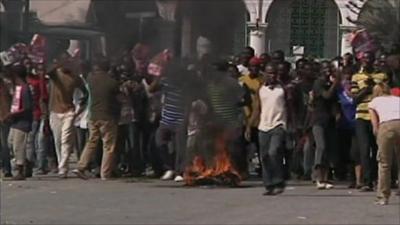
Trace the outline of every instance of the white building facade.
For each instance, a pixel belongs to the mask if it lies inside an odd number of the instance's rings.
[[[352,51],[348,39],[349,33],[356,28],[347,18],[356,20],[357,14],[353,12],[351,8],[346,7],[350,1],[346,0],[253,0],[244,0],[247,9],[250,15],[249,24],[251,29],[249,37],[249,45],[256,49],[256,52],[259,54],[265,51],[269,51],[281,49],[290,54],[293,44],[302,45],[297,43],[291,43],[296,32],[295,27],[301,28],[301,24],[306,30],[308,26],[312,26],[308,29],[309,33],[308,39],[312,42],[322,41],[320,40],[313,40],[312,35],[319,32],[323,43],[320,48],[322,48],[322,54],[318,55],[320,57],[330,57]],[[318,21],[308,21],[313,18],[317,20],[323,20],[321,23],[323,28],[317,31]],[[362,8],[366,1],[359,1],[357,6]],[[294,16],[298,17],[300,23],[294,25]],[[304,33],[305,38],[307,38],[307,34],[302,29],[296,33]],[[313,17],[312,13],[319,13],[315,11],[323,12]],[[303,15],[295,10],[303,11]],[[296,5],[299,8],[295,9]],[[309,46],[302,46],[306,48]]]
[[[213,0],[146,0],[146,4],[154,1],[154,10],[162,19],[175,23],[179,29],[171,28],[163,28],[162,32],[174,32],[177,39],[174,44],[178,43],[181,55],[192,55],[195,50],[195,41],[198,36],[203,36],[204,30],[211,29],[210,35],[216,44],[222,46],[220,50],[227,54],[236,53],[241,46],[248,45],[254,48],[257,54],[282,49],[288,56],[293,55],[293,46],[304,47],[304,54],[322,58],[328,58],[350,52],[351,48],[348,43],[348,35],[356,27],[347,18],[356,20],[357,14],[347,7],[349,0],[231,0],[227,1]],[[30,9],[36,12],[39,18],[44,24],[61,23],[85,23],[94,4],[102,1],[92,0],[59,0],[55,1],[41,0],[32,0],[30,4]],[[140,10],[139,4],[140,0],[136,0],[134,4],[135,12]],[[128,10],[130,1],[125,1],[123,8]],[[360,9],[366,1],[356,1]],[[125,15],[130,13],[121,9]]]

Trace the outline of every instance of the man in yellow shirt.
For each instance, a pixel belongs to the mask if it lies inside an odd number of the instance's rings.
[[[249,121],[253,111],[254,111],[256,106],[255,103],[256,96],[259,89],[262,84],[262,79],[263,81],[262,75],[260,71],[260,67],[262,62],[259,58],[253,57],[249,62],[249,74],[243,75],[239,78],[239,82],[243,83],[249,89],[251,97],[251,104],[244,107],[245,115],[245,119],[246,127]],[[251,132],[251,139],[249,144],[253,144],[256,146],[259,162],[261,162],[259,156],[258,132],[258,125],[259,121],[257,120],[250,125],[252,129]],[[257,170],[260,176],[261,168],[257,169]]]
[[[374,70],[373,64],[375,60],[374,54],[370,52],[364,52],[362,58],[362,68],[359,73],[353,75],[352,80],[352,87],[351,91],[357,105],[356,120],[356,135],[358,143],[359,151],[364,178],[364,185],[361,189],[361,191],[373,191],[373,184],[377,178],[377,163],[376,158],[377,150],[377,146],[370,120],[370,115],[368,111],[368,105],[372,98],[372,89],[375,84],[387,82],[387,75],[383,73],[376,73]]]

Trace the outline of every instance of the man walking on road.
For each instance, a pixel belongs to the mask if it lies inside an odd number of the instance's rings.
[[[111,77],[108,73],[110,66],[108,59],[101,59],[94,63],[92,73],[87,80],[89,88],[90,97],[89,108],[89,138],[83,151],[79,162],[78,163],[78,168],[73,171],[77,176],[83,179],[89,178],[85,174],[85,173],[97,148],[100,137],[103,143],[103,156],[101,166],[101,179],[104,180],[110,179],[113,171],[117,136],[119,108],[117,102],[117,97],[119,90],[119,83]]]
[[[289,112],[287,107],[286,94],[283,86],[278,80],[278,76],[276,67],[273,63],[266,66],[266,82],[259,88],[255,104],[256,106],[253,112],[247,127],[245,135],[247,140],[249,140],[251,136],[251,125],[253,121],[260,120],[258,128],[259,132],[258,136],[259,138],[260,149],[263,173],[262,173],[264,185],[266,189],[265,195],[275,195],[280,194],[284,191],[285,185],[284,167],[283,162],[287,124]]]
[[[75,107],[73,103],[73,96],[75,89],[79,88],[86,94],[86,90],[82,81],[79,76],[74,73],[69,56],[65,53],[60,58],[56,64],[55,68],[49,71],[50,81],[50,101],[49,105],[50,115],[50,125],[53,133],[54,139],[58,162],[58,171],[60,178],[66,178],[68,171],[68,163],[69,157],[73,150],[74,144],[74,131]]]

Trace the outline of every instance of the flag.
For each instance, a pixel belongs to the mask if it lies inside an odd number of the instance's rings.
[[[32,39],[30,44],[28,57],[30,58],[33,64],[41,64],[45,63],[46,59],[46,51],[47,41],[45,37],[41,35],[37,34],[35,34]]]
[[[356,31],[352,33],[350,40],[351,40],[351,46],[352,46],[355,53],[355,56],[359,59],[361,58],[363,53],[366,52],[370,52],[374,53],[378,50],[378,46],[376,42],[372,37],[365,29],[361,29]]]
[[[166,49],[164,51],[156,55],[150,62],[148,66],[148,74],[155,76],[160,76],[162,75],[166,65],[172,58],[172,54],[170,50]]]
[[[22,60],[28,53],[28,48],[25,44],[21,43],[17,43],[13,45],[8,49],[6,51],[0,52],[0,59],[3,65],[7,66],[18,62]]]

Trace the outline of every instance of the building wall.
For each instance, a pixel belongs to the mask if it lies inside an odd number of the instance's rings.
[[[65,23],[69,24],[73,23],[78,24],[82,24],[86,22],[87,13],[89,9],[89,7],[91,0],[52,0],[54,1],[48,0],[30,0],[30,10],[36,12],[39,18],[43,23],[48,24],[65,24]]]
[[[289,18],[285,8],[280,9],[276,9],[275,4],[279,4],[284,5],[281,7],[286,7],[289,0],[243,0],[250,15],[250,19],[249,22],[254,23],[258,21],[264,22],[265,20],[271,27],[267,28],[265,34],[267,41],[275,42],[275,45],[271,44],[271,49],[281,48],[288,52],[288,47],[283,44],[283,42],[287,42],[287,32],[280,30],[277,31],[276,25],[271,25],[270,19],[273,23],[282,25],[283,26],[288,25]],[[338,36],[339,40],[337,45],[340,46],[333,49],[334,43],[332,39],[325,48],[325,52],[327,52],[327,56],[333,55],[334,52],[342,54],[351,50],[347,40],[348,33],[356,27],[346,19],[349,18],[356,21],[358,15],[352,12],[346,6],[350,0],[332,0],[336,5],[339,11],[336,11],[339,18],[334,20],[334,12],[329,10],[328,15],[331,19],[328,22],[327,26],[333,26],[334,21],[340,21],[337,27],[340,32],[334,32],[333,29],[326,34],[326,38],[331,39],[335,36]],[[360,8],[368,1],[367,0],[363,1],[364,2],[356,1]],[[286,36],[281,36],[282,40],[274,37],[278,33]],[[268,44],[267,42],[265,49],[258,50],[260,51],[264,51],[268,49]],[[279,13],[275,10],[282,11],[280,16]],[[270,15],[275,15],[270,18]]]
[[[292,46],[290,45],[291,35],[291,12],[292,10],[291,5],[294,0],[280,0],[278,1],[274,1],[269,8],[266,20],[267,25],[266,36],[266,51],[271,52],[277,50],[283,50],[287,55],[291,55],[291,50]],[[339,41],[339,37],[340,13],[334,1],[329,0],[325,14],[324,35],[324,57],[333,57],[339,54],[340,45],[338,45]]]
[[[267,25],[266,34],[266,51],[271,52],[277,50],[283,50],[287,56],[289,55],[291,50],[290,43],[290,31],[291,15],[291,11],[290,7],[293,0],[280,0],[278,1],[274,1],[270,7],[267,16],[266,21]]]
[[[234,3],[241,2],[244,8],[249,14],[249,22],[256,22],[258,18],[261,23],[266,21],[269,25],[265,31],[265,50],[272,51],[278,49],[282,49],[289,53],[291,48],[288,44],[290,39],[290,31],[284,28],[290,28],[290,11],[288,5],[292,0],[238,0]],[[33,0],[31,3],[31,10],[37,12],[39,18],[45,23],[51,24],[58,23],[84,23],[88,15],[90,3],[97,0]],[[328,19],[326,26],[331,27],[330,31],[326,32],[327,44],[324,49],[326,56],[337,55],[339,43],[343,46],[345,39],[343,38],[348,30],[352,29],[352,24],[347,21],[346,16],[355,19],[356,15],[350,12],[345,6],[348,0],[333,0],[340,11],[328,11]],[[220,10],[219,17],[212,17],[206,12],[202,12],[200,20],[210,21],[208,22],[218,21],[224,18],[224,13],[227,12],[232,4],[232,0],[217,0],[227,6]],[[128,10],[141,8],[146,3],[147,5],[150,1],[139,0],[135,1],[118,1],[118,3],[127,5],[124,9]],[[229,29],[222,27],[221,31],[227,37],[225,41],[217,41],[223,44],[228,43],[227,47],[223,47],[223,51],[230,51],[230,46],[235,41],[228,35],[235,35],[232,33],[228,33]],[[192,42],[186,41],[185,46],[190,46],[186,43],[191,43],[190,49],[193,50],[193,42],[196,38],[198,29],[195,27],[191,27],[190,31],[194,33],[191,36]],[[343,32],[343,37],[339,36],[340,41],[336,40],[338,35],[335,26],[347,31]],[[341,23],[337,26],[337,16],[340,16]],[[213,0],[201,0],[205,2],[218,2]],[[190,0],[180,1],[186,3]],[[233,24],[229,23],[229,26],[236,26]],[[117,1],[111,3],[117,5]],[[136,29],[136,27],[130,27],[130,29]],[[237,23],[242,26],[244,23]],[[196,0],[192,2],[201,2]]]
[[[340,13],[339,9],[333,0],[328,0],[327,3],[327,9],[325,13],[325,28],[324,41],[325,39],[324,48],[324,57],[327,58],[332,58],[337,56],[340,55],[340,42],[339,44],[340,39],[339,34],[340,24]]]

